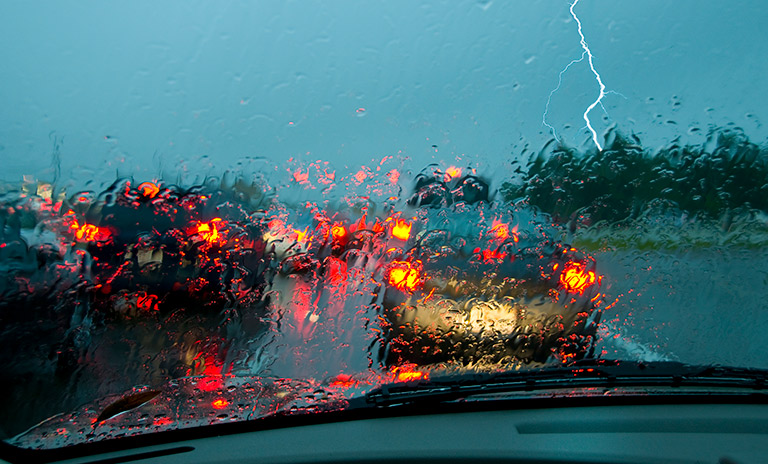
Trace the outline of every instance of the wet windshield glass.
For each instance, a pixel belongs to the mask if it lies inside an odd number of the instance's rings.
[[[349,401],[389,382],[410,383],[470,372],[514,372],[568,366],[581,360],[676,361],[689,364],[768,368],[761,339],[768,323],[762,300],[768,289],[768,149],[762,111],[768,102],[759,77],[766,73],[765,9],[757,2],[654,2],[577,0],[572,2],[440,2],[225,4],[15,5],[0,6],[4,58],[0,136],[0,364],[0,432],[4,441],[26,448],[53,448],[174,429],[252,420],[279,412],[288,415],[345,409]]]

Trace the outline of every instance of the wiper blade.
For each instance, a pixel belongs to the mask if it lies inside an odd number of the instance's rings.
[[[546,390],[599,388],[621,388],[648,387],[685,389],[690,388],[728,388],[761,391],[768,389],[768,370],[714,366],[697,366],[674,362],[637,362],[596,360],[580,362],[567,367],[545,368],[498,373],[455,375],[433,378],[426,381],[387,384],[369,392],[364,398],[368,406],[388,406],[421,402],[440,402],[455,401],[477,395],[505,393],[534,393]]]

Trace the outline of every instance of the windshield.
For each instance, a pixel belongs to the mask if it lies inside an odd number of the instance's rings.
[[[763,302],[768,290],[768,133],[763,125],[768,38],[762,31],[768,13],[758,1],[584,1],[470,1],[215,3],[172,2],[3,4],[0,8],[2,107],[0,114],[0,376],[0,436],[14,447],[48,449],[266,417],[346,410],[387,384],[415,385],[481,375],[554,372],[585,364],[650,363],[768,369],[763,340],[768,321]]]

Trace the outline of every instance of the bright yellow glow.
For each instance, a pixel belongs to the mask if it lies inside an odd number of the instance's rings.
[[[224,399],[220,398],[215,400],[211,403],[213,408],[216,409],[222,409],[228,406],[228,401]]]
[[[447,176],[451,179],[461,176],[461,168],[460,168],[453,166],[448,167],[445,172]]]
[[[496,221],[494,221],[493,225],[490,231],[492,232],[494,236],[498,238],[503,240],[509,238],[509,229],[507,224]]]
[[[301,231],[293,228],[293,232],[296,233],[296,241],[299,242],[303,242],[307,240],[308,228],[308,227]]]
[[[574,293],[583,294],[586,289],[591,285],[595,283],[598,279],[596,275],[593,271],[586,271],[585,265],[581,263],[570,262],[565,266],[563,271],[560,276],[560,283],[567,292]]]
[[[200,223],[197,227],[195,231],[200,237],[210,245],[212,245],[222,241],[223,237],[218,228],[219,223],[223,220],[220,218],[215,218],[207,223]]]
[[[421,379],[424,377],[424,373],[420,371],[404,371],[398,373],[397,378],[398,381],[403,382],[413,381]]]
[[[399,290],[411,292],[415,291],[421,280],[420,270],[422,265],[421,261],[418,260],[413,263],[405,261],[393,261],[388,276],[388,282]]]
[[[79,241],[91,242],[96,241],[103,241],[108,240],[111,234],[109,229],[100,227],[86,223],[80,225],[78,221],[74,219],[69,227],[75,233],[75,238]],[[67,214],[75,215],[71,210]]]
[[[392,229],[392,233],[393,237],[397,238],[404,241],[410,237],[411,228],[411,224],[403,219],[396,219],[395,224]]]
[[[340,240],[344,238],[346,235],[346,230],[343,225],[339,224],[338,224],[331,226],[331,233],[334,239]]]

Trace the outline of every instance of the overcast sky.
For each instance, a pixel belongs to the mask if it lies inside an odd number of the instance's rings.
[[[216,169],[225,169],[246,156],[261,156],[277,162],[288,157],[328,160],[351,169],[386,155],[408,156],[417,167],[434,160],[470,162],[490,170],[506,169],[525,144],[537,150],[553,135],[541,122],[549,92],[557,86],[559,72],[582,53],[577,27],[566,0],[476,1],[301,1],[154,1],[0,2],[0,138],[1,180],[16,181],[23,174],[43,172],[50,164],[54,138],[59,141],[64,174],[115,171],[154,175],[205,156]],[[709,126],[732,123],[743,128],[756,142],[765,143],[768,101],[764,77],[768,74],[768,11],[763,1],[639,0],[580,0],[575,9],[594,58],[594,65],[610,92],[590,115],[600,137],[611,123],[624,132],[636,132],[648,146],[660,146],[678,136],[686,142],[700,143]],[[564,73],[561,87],[551,100],[547,119],[564,141],[585,148],[594,146],[581,115],[600,90],[585,60]]]

